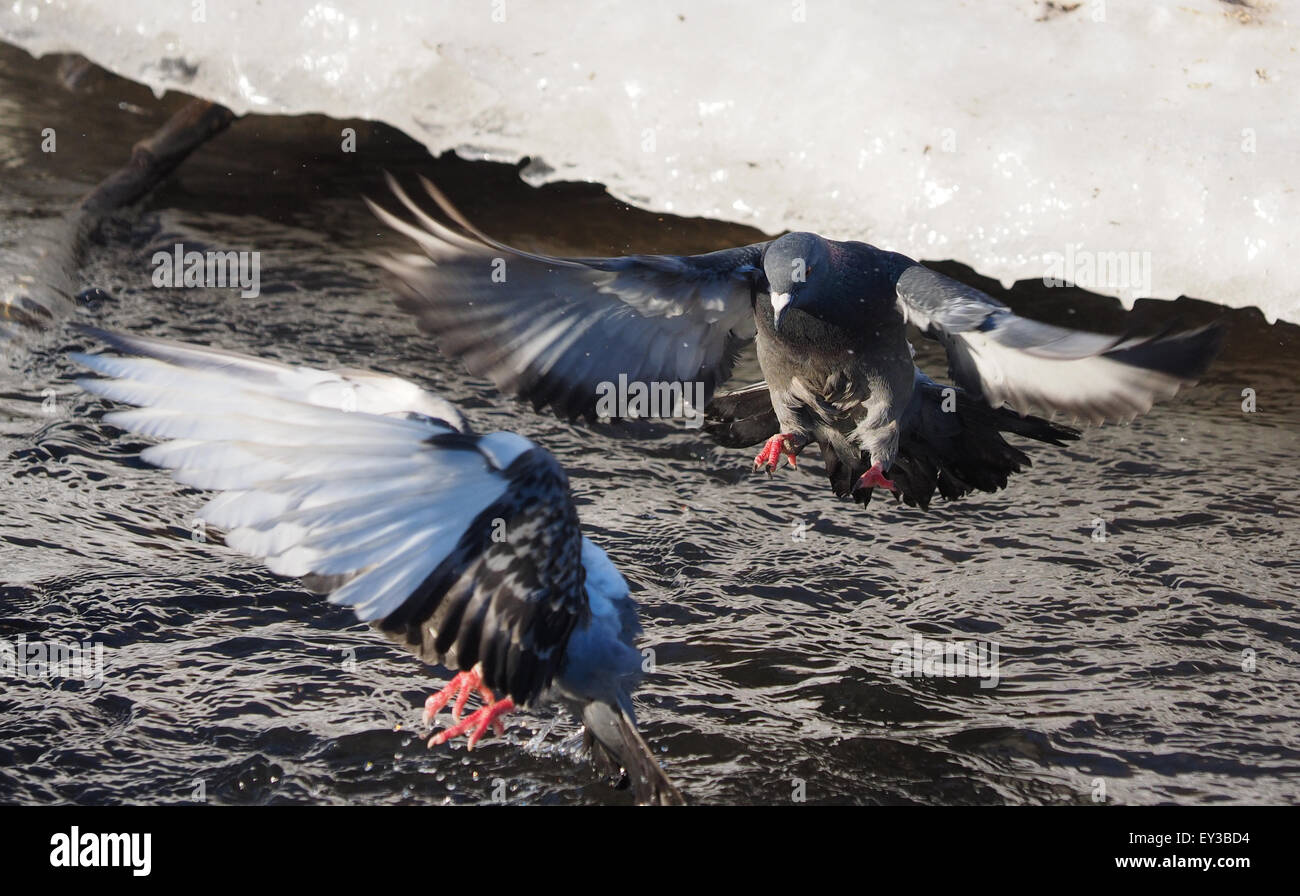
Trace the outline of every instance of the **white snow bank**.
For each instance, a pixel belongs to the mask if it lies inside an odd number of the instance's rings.
[[[534,156],[529,180],[580,179],[604,183],[613,194],[650,209],[745,222],[769,232],[809,228],[837,238],[858,238],[923,259],[955,259],[1002,280],[1056,276],[1123,299],[1192,295],[1300,322],[1300,192],[1300,43],[1289,3],[1259,0],[1012,2],[833,3],[828,0],[651,3],[568,0],[386,0],[275,0],[17,0],[0,10],[0,36],[36,54],[71,50],[159,90],[170,87],[216,100],[241,113],[321,113],[385,120],[439,152],[449,148],[501,161]]]

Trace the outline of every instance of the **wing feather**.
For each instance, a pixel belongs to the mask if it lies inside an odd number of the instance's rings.
[[[1202,376],[1221,345],[1222,332],[1216,325],[1180,332],[1164,332],[1151,337],[1127,338],[1073,330],[1018,317],[1008,306],[975,289],[915,263],[903,271],[897,282],[898,308],[906,319],[945,346],[953,380],[969,392],[985,398],[993,407],[1007,406],[1023,414],[1035,413],[1060,414],[1085,422],[1128,421],[1148,411],[1156,400],[1170,397]]]
[[[399,254],[375,259],[397,279],[402,296],[398,305],[415,316],[420,327],[433,335],[444,352],[461,358],[472,373],[489,378],[498,388],[569,417],[595,417],[599,385],[626,376],[629,382],[704,383],[706,396],[729,376],[737,348],[755,335],[751,285],[760,272],[764,243],[695,256],[636,255],[612,258],[568,258],[538,254],[507,246],[475,229],[431,183],[424,188],[461,232],[434,220],[389,177],[392,192],[420,226],[413,225],[372,202],[370,206],[381,221],[416,242],[426,255]]]
[[[73,355],[100,377],[78,380],[88,392],[138,407],[106,414],[106,422],[164,441],[143,451],[145,461],[169,469],[180,483],[219,491],[198,516],[225,531],[227,547],[262,559],[272,572],[331,587],[330,603],[346,606],[427,660],[466,670],[482,662],[485,684],[525,706],[541,697],[560,670],[568,636],[589,613],[577,516],[563,471],[549,454],[514,433],[470,434],[456,409],[405,380],[368,373],[343,375],[264,362],[219,350],[139,337],[86,331],[130,355]],[[337,404],[341,388],[356,392],[356,410],[345,410]]]

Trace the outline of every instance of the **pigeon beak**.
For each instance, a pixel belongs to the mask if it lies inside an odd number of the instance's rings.
[[[774,292],[770,294],[770,299],[774,313],[774,325],[778,330],[783,311],[790,302],[790,296],[789,292],[781,293]]]

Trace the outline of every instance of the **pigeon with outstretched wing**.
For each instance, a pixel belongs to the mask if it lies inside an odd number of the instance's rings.
[[[936,490],[947,498],[1004,487],[1010,474],[1029,464],[1026,454],[1005,442],[1003,432],[1054,444],[1079,437],[1077,430],[1030,414],[1060,414],[1089,423],[1130,420],[1203,375],[1222,342],[1218,326],[1126,339],[1060,328],[1022,318],[991,297],[902,256],[859,242],[837,242],[809,233],[791,233],[771,241],[694,256],[636,255],[607,258],[561,258],[513,249],[478,231],[426,180],[425,189],[455,226],[432,218],[390,178],[394,193],[416,224],[371,203],[380,220],[414,240],[423,252],[384,256],[377,260],[397,278],[401,306],[449,353],[503,390],[570,418],[602,416],[599,398],[611,382],[700,384],[708,397],[728,378],[739,349],[753,339],[766,382],[715,402],[709,428],[727,445],[764,444],[754,468],[774,471],[783,456],[793,465],[802,448],[817,442],[835,493],[867,503],[875,486],[889,489],[911,504],[926,507]],[[916,367],[906,333],[909,322],[944,344],[955,386],[941,386]],[[755,437],[760,424],[771,437]]]
[[[425,703],[427,721],[451,702],[456,724],[431,738],[430,746],[467,734],[470,748],[509,711],[558,700],[583,721],[594,758],[606,770],[624,769],[640,803],[682,802],[637,730],[630,694],[641,674],[642,657],[633,642],[641,630],[626,582],[602,550],[583,536],[565,473],[549,453],[515,433],[474,434],[453,405],[397,377],[358,371],[331,372],[271,362],[206,347],[80,328],[120,354],[75,354],[73,358],[101,376],[77,380],[86,391],[135,408],[111,411],[104,419],[114,426],[163,441],[143,451],[143,460],[167,469],[184,485],[220,492],[198,514],[206,523],[224,530],[228,547],[262,559],[271,571],[303,580],[427,661],[459,671],[449,685]],[[478,693],[483,706],[461,719],[466,701]]]

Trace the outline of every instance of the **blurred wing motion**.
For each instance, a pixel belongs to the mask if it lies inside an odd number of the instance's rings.
[[[496,242],[472,227],[431,183],[421,180],[431,197],[462,230],[454,230],[429,217],[390,176],[392,192],[420,224],[418,228],[370,202],[379,220],[414,240],[426,254],[377,257],[376,261],[400,280],[400,307],[416,316],[420,328],[433,335],[444,352],[461,358],[472,373],[489,378],[502,391],[530,400],[538,410],[547,405],[562,416],[595,418],[599,383],[617,383],[621,374],[630,382],[703,383],[706,399],[728,376],[739,346],[754,337],[753,288],[760,270],[764,243],[694,256],[638,255],[610,258],[563,258],[524,252]]]
[[[1202,376],[1220,347],[1223,332],[1216,326],[1130,339],[1067,329],[1019,317],[1003,304],[984,293],[917,264],[906,269],[897,282],[898,307],[906,319],[946,347],[953,381],[975,395],[984,397],[994,408],[1004,404],[1019,412],[1061,413],[1086,422],[1127,421],[1150,410],[1155,400],[1169,397]]]
[[[470,435],[452,406],[406,381],[367,373],[355,389],[335,375],[162,340],[87,331],[116,349],[144,357],[74,355],[76,360],[107,378],[78,380],[86,391],[140,408],[111,412],[104,420],[120,428],[167,441],[144,450],[143,460],[171,470],[175,479],[188,486],[221,491],[198,515],[210,525],[224,529],[229,547],[262,559],[274,573],[305,578],[310,587],[331,591],[329,602],[347,606],[428,661],[467,671],[482,662],[484,683],[525,706],[550,686],[571,630],[588,612],[580,560],[582,541],[565,474],[548,454],[515,434]]]

